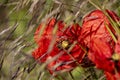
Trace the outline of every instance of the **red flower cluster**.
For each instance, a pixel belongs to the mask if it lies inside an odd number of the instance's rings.
[[[65,28],[65,23],[62,21],[58,21],[54,18],[53,18],[45,24],[40,24],[40,25],[36,31],[35,34],[35,38],[34,36],[36,43],[37,41],[38,47],[39,48],[35,50],[32,55],[33,55],[34,58],[39,60],[41,62],[45,62],[49,59],[53,59],[55,57],[57,58],[49,63],[48,64],[48,68],[51,73],[55,72],[53,71],[66,70],[70,70],[77,66],[76,62],[77,63],[80,63],[85,54],[84,53],[84,52],[81,47],[77,41],[78,41],[78,38],[81,32],[81,28],[78,24],[74,24],[70,26],[66,27]],[[43,27],[45,27],[45,29],[43,31],[41,37],[39,34]],[[53,47],[49,46],[52,45],[53,45]],[[57,31],[56,32],[56,33],[53,32]],[[57,56],[58,55],[60,56]]]
[[[85,17],[84,16],[82,27],[81,27],[76,23],[67,27],[63,21],[58,21],[54,18],[53,18],[49,20],[45,23],[40,24],[40,25],[36,31],[34,36],[35,40],[38,45],[38,49],[35,50],[32,55],[33,55],[34,58],[43,63],[49,60],[52,60],[47,65],[48,70],[52,73],[56,71],[65,70],[69,71],[71,70],[80,64],[83,66],[87,67],[89,66],[83,65],[86,61],[88,61],[90,62],[86,64],[88,65],[91,64],[93,62],[97,68],[104,70],[107,80],[116,80],[120,79],[120,37],[117,33],[114,27],[110,21],[111,18],[114,21],[112,22],[116,22],[120,21],[120,19],[114,12],[107,10],[106,9],[106,14],[103,11],[99,10],[95,10],[93,11]],[[114,41],[113,36],[116,38],[117,42]],[[111,34],[112,32],[112,36]]]

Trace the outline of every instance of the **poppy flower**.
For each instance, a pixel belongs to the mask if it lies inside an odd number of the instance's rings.
[[[83,22],[82,26],[81,35],[79,39],[81,40],[79,41],[84,41],[85,45],[87,45],[89,48],[89,44],[91,39],[97,37],[95,38],[100,38],[104,40],[105,42],[109,43],[113,42],[113,40],[107,28],[106,29],[106,25],[107,25],[109,29],[110,29],[114,36],[116,36],[115,33],[115,31],[112,26],[109,20],[104,13],[100,10],[95,10],[93,11],[87,15],[83,18]],[[106,10],[106,11],[113,20],[120,20],[120,18],[113,12],[109,10]]]
[[[106,72],[105,73],[107,80],[119,80],[120,78],[120,38],[119,36],[117,42],[115,46],[115,51],[113,52],[115,52],[112,56],[112,57],[114,61],[115,69],[115,73],[114,74],[109,72],[104,71]]]
[[[110,46],[111,45],[107,43],[101,39],[97,38],[93,38],[95,39],[91,40],[89,53],[88,54],[89,59],[92,60],[93,63],[95,63],[96,67],[100,69],[104,70],[111,73],[115,73],[114,72],[115,67],[114,62],[111,58],[112,58],[113,50]]]
[[[46,21],[46,24],[42,23],[40,24],[38,28],[37,28],[35,33],[34,36],[35,42],[40,46],[38,48],[34,50],[32,54],[35,59],[37,59],[41,57],[43,58],[40,60],[43,62],[47,60],[45,59],[49,56],[48,55],[42,55],[47,52],[49,46],[48,46],[50,43],[50,41],[52,37],[52,31],[50,31],[54,28],[56,20],[54,19],[56,18],[52,18],[49,22],[49,19],[47,23]],[[45,28],[45,29],[42,33],[42,29]],[[42,34],[41,35],[40,37],[40,30]],[[41,56],[45,56],[43,57]]]
[[[89,59],[93,61],[92,62],[96,65],[97,68],[104,70],[107,80],[119,80],[120,78],[120,52],[119,54],[120,44],[119,46],[120,41],[119,38],[116,44],[114,49],[110,47],[112,46],[111,45],[101,39],[97,38],[93,38],[95,39],[91,40],[89,53],[88,54]]]
[[[116,62],[116,55],[119,53],[115,54],[115,47],[116,43],[114,42],[112,37],[107,28],[108,27],[111,32],[112,32],[115,37],[117,37],[116,34],[116,33],[107,16],[100,10],[94,10],[83,18],[82,30],[81,31],[81,36],[79,36],[79,40],[81,43],[81,41],[86,45],[87,49],[86,49],[88,52],[88,56],[91,61],[95,64],[97,68],[104,70],[104,71],[114,75],[116,74],[115,70],[116,68],[119,73],[119,67],[120,69],[119,65],[118,67],[119,61]],[[119,21],[120,19],[115,13],[109,10],[106,10],[106,12],[109,16],[110,17],[115,21]],[[118,46],[117,50],[119,51],[120,49]]]
[[[39,36],[39,32],[42,30],[43,24],[40,24],[40,25],[36,31],[34,36],[35,40],[38,45],[38,49],[34,50],[32,54],[34,58],[38,60],[38,58],[40,62],[44,62],[48,60],[46,59],[51,59],[58,55],[62,53],[62,55],[58,56],[55,60],[49,63],[48,63],[47,67],[52,74],[55,70],[56,71],[67,69],[68,71],[72,69],[77,66],[76,62],[80,63],[85,54],[84,53],[84,52],[77,41],[79,36],[81,32],[81,28],[77,23],[67,27],[66,29],[65,25],[66,24],[62,22],[64,21],[58,21],[54,18],[52,19],[48,22],[46,23],[48,24],[44,24],[45,28],[43,31],[41,36]],[[53,47],[50,46],[52,42],[55,42],[51,45],[53,45]],[[56,33],[53,32],[57,31],[56,32]]]

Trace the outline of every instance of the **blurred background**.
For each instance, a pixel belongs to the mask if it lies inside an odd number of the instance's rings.
[[[43,68],[42,64],[39,64],[35,62],[31,55],[32,51],[37,47],[34,41],[33,36],[34,38],[34,33],[36,29],[41,22],[46,20],[47,18],[54,17],[58,16],[58,18],[64,21],[68,24],[71,24],[73,21],[79,23],[81,26],[82,20],[82,18],[91,11],[97,9],[101,8],[100,7],[112,10],[115,11],[120,17],[120,0],[0,0],[0,80],[105,80],[103,73],[102,75],[103,72],[97,69],[89,68],[85,69],[81,67],[78,67],[72,71],[72,77],[71,75],[67,73],[63,73],[58,76],[58,78],[56,78],[50,75],[48,71],[44,68]]]

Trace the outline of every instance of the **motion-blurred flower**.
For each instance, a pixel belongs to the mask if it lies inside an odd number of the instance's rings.
[[[77,66],[77,62],[79,64],[84,56],[85,55],[83,50],[82,49],[80,45],[81,44],[77,42],[79,36],[81,32],[81,28],[78,24],[74,24],[70,26],[66,27],[65,28],[65,23],[62,22],[64,21],[58,21],[54,18],[53,18],[48,22],[46,23],[48,24],[40,24],[40,26],[38,28],[35,33],[35,41],[36,41],[38,45],[38,49],[37,49],[32,53],[33,57],[37,60],[37,59],[41,62],[45,62],[49,59],[53,59],[55,57],[57,58],[56,59],[52,61],[49,63],[48,63],[47,67],[52,74],[54,71],[58,71],[67,69],[68,72],[70,70]],[[43,31],[41,36],[39,36],[39,32],[41,31],[44,26],[46,28]],[[58,55],[60,56],[56,57],[57,55]],[[52,47],[50,46],[53,45]],[[62,55],[60,55],[58,54],[60,54]]]
[[[81,41],[83,41],[88,48],[88,56],[91,61],[95,64],[97,68],[104,70],[107,78],[107,80],[117,80],[117,78],[115,76],[120,77],[120,76],[116,75],[120,73],[120,54],[119,56],[120,52],[120,47],[119,40],[117,41],[117,39],[118,35],[115,28],[113,27],[112,23],[109,19],[109,17],[114,21],[116,22],[120,20],[120,18],[113,12],[109,10],[106,10],[106,13],[110,16],[106,16],[105,13],[104,13],[100,10],[94,10],[83,19],[83,23],[81,33],[81,35],[79,39]],[[116,38],[116,40],[112,39],[114,38],[112,37]],[[112,77],[110,76],[114,76],[115,77]],[[116,41],[118,42],[116,44]]]
[[[119,80],[120,78],[120,54],[119,52],[120,48],[120,44],[119,46],[120,41],[118,39],[118,42],[116,44],[114,49],[111,48],[110,44],[107,43],[102,40],[101,40],[97,38],[96,38],[92,40],[91,39],[90,49],[88,55],[90,60],[91,60],[95,63],[96,67],[105,71],[105,73],[107,80]]]
[[[112,37],[111,36],[111,35],[106,27],[108,26],[108,28],[109,28],[115,37],[116,33],[108,18],[106,16],[101,10],[95,10],[93,11],[84,17],[82,27],[81,35],[79,39],[83,41],[84,41],[84,42],[89,48],[90,40],[93,38],[100,38],[104,40],[104,41],[108,43],[112,43],[113,41]],[[108,13],[111,18],[113,18],[113,20],[118,20],[119,19],[116,14],[108,10],[105,12]]]
[[[89,59],[93,61],[96,65],[96,67],[104,70],[109,72],[114,73],[114,67],[115,69],[114,62],[111,58],[112,58],[113,50],[110,46],[109,44],[102,40],[98,38],[94,38],[91,42],[90,47],[89,54],[88,52]]]

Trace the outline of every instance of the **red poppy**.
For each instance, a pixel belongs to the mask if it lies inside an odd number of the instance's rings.
[[[50,40],[52,36],[52,31],[56,23],[56,19],[55,18],[52,18],[51,20],[48,20],[48,22],[45,23],[41,23],[38,28],[36,29],[35,35],[34,35],[34,38],[37,44],[41,45],[42,43],[41,42],[44,42],[40,40],[43,40],[46,41],[46,40],[43,39],[49,39]],[[42,34],[41,34],[42,36],[40,36],[40,31]],[[60,26],[60,27],[63,27],[63,26]],[[46,29],[44,30],[44,29]],[[44,36],[44,35],[46,35]],[[63,24],[62,24],[63,25]],[[43,29],[43,30],[42,30]],[[47,38],[46,38],[47,37]],[[41,38],[42,38],[42,39]],[[47,42],[48,42],[48,41]],[[48,43],[47,44],[48,44]]]
[[[42,55],[45,54],[47,51],[49,46],[47,45],[49,45],[52,38],[52,29],[54,28],[56,20],[54,19],[56,18],[53,18],[45,24],[44,23],[40,24],[38,28],[37,28],[35,33],[34,38],[36,42],[39,46],[35,51],[34,49],[34,52],[32,54],[35,59],[37,59],[41,57],[42,57],[41,61],[43,62],[47,60],[45,59],[49,56],[47,55]],[[42,33],[40,37],[40,30],[41,31],[43,30],[41,30],[44,26],[45,30],[42,32],[41,33]]]
[[[93,61],[95,63],[96,67],[105,71],[105,73],[107,80],[119,80],[120,78],[120,54],[119,52],[120,46],[119,44],[120,42],[119,38],[118,41],[116,44],[114,49],[110,47],[112,46],[110,44],[106,42],[101,39],[97,38],[95,38],[91,40],[89,53],[88,54],[89,59]]]
[[[81,35],[79,39],[83,41],[84,41],[84,42],[89,48],[89,44],[91,39],[97,37],[95,38],[100,38],[104,40],[105,42],[112,43],[110,42],[114,40],[112,38],[106,27],[107,24],[109,28],[114,35],[115,35],[115,32],[112,26],[111,25],[109,20],[104,13],[100,10],[95,10],[91,12],[91,13],[84,17],[82,27]],[[113,17],[113,20],[118,20],[119,18],[116,14],[111,11],[107,10],[107,12],[112,19]]]
[[[88,48],[88,56],[91,61],[95,64],[97,68],[104,70],[111,73],[115,73],[116,64],[115,64],[113,59],[112,58],[112,57],[114,53],[115,43],[112,38],[111,35],[108,30],[107,27],[110,29],[114,36],[116,36],[115,31],[112,26],[107,16],[100,10],[95,10],[93,11],[86,16],[84,17],[82,26],[81,35],[79,38],[79,41],[83,41]],[[115,21],[118,21],[120,19],[114,12],[107,10],[106,11],[111,18]]]
[[[111,58],[112,58],[113,50],[110,46],[109,44],[102,40],[98,38],[93,38],[95,39],[91,40],[90,49],[88,55],[89,59],[93,61],[95,64],[97,68],[104,70],[108,72],[114,73],[114,71],[115,67],[114,62]]]
[[[105,73],[107,80],[119,80],[120,78],[120,38],[118,38],[118,40],[115,46],[115,52],[112,56],[112,57],[114,61],[115,69],[115,73],[114,74],[109,72],[104,71],[106,72]]]
[[[49,58],[53,58],[57,55],[62,53],[63,54],[53,61],[48,64],[48,68],[50,71],[50,72],[62,70],[66,69],[70,70],[74,68],[76,66],[77,66],[76,62],[80,63],[85,54],[84,55],[84,51],[81,48],[78,42],[77,41],[79,36],[81,32],[81,28],[78,24],[74,24],[66,28],[65,29],[65,24],[61,21],[55,21],[57,20],[53,18],[53,19],[50,20],[49,23],[45,24],[45,28],[40,38],[39,33],[43,26],[42,25],[44,24],[40,24],[40,25],[36,31],[35,34],[35,40],[37,43],[39,47],[37,47],[39,48],[32,53],[34,54],[32,54],[35,59],[41,59],[38,61],[43,62],[44,62]],[[52,48],[50,46],[52,41],[55,42]],[[55,27],[57,27],[55,35],[52,33],[55,31]],[[77,43],[75,44],[74,43],[75,43],[76,40]],[[74,45],[73,47],[73,43],[74,44]],[[69,52],[67,51],[70,50]],[[71,47],[71,51],[70,49]]]

